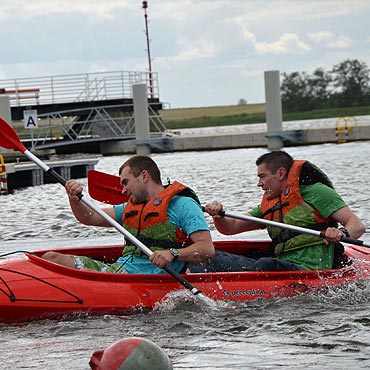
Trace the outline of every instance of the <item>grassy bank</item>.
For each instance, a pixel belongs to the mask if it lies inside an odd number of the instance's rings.
[[[168,129],[192,128],[214,126],[221,126],[245,124],[262,123],[266,122],[265,108],[265,104],[256,104],[252,105],[246,105],[224,106],[196,108],[171,109],[162,111],[163,120]],[[347,116],[355,116],[370,115],[370,106],[360,107],[338,108],[326,109],[304,112],[283,113],[283,122],[302,120],[332,118]]]

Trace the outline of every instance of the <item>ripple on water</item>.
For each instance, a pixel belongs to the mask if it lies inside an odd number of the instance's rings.
[[[86,370],[90,357],[95,350],[105,348],[122,337],[142,336],[154,341],[168,352],[176,369],[289,369],[358,369],[370,367],[369,297],[370,291],[368,282],[333,288],[317,294],[268,301],[260,300],[212,306],[198,304],[188,291],[185,296],[175,294],[159,304],[156,310],[147,314],[141,313],[129,316],[78,317],[67,320],[34,322],[24,325],[0,325],[1,364],[5,368],[43,369],[54,370],[67,369]],[[46,185],[20,190],[0,199],[0,248],[5,251],[84,245],[120,243],[123,238],[116,231],[80,225],[72,216],[63,187],[58,184]],[[259,202],[261,191],[257,187],[255,159],[267,151],[262,148],[202,152],[152,154],[162,170],[162,178],[176,179],[196,189],[203,204],[213,200],[221,201],[227,210],[236,212],[247,210]],[[368,226],[370,190],[367,175],[370,171],[370,142],[359,142],[340,145],[331,144],[303,147],[290,147],[285,149],[297,159],[308,159],[322,168],[331,178],[337,190]],[[130,156],[101,157],[97,170],[115,174],[122,162]],[[267,234],[261,231],[254,233],[244,233],[234,238],[263,238]],[[208,218],[214,239],[226,238],[213,229],[212,219]],[[365,233],[364,240],[370,236]],[[86,179],[82,181],[86,188]]]

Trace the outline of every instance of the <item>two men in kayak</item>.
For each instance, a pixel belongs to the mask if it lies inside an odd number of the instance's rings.
[[[295,160],[285,151],[275,151],[263,155],[256,160],[258,184],[264,192],[261,204],[245,214],[255,217],[321,231],[325,231],[325,239],[268,226],[267,230],[272,240],[269,254],[256,259],[214,250],[209,229],[196,196],[191,189],[177,182],[164,187],[161,182],[159,169],[153,160],[146,156],[134,156],[122,165],[119,172],[124,194],[128,196],[128,202],[118,206],[103,208],[105,212],[151,249],[153,253],[149,259],[134,245],[128,242],[120,259],[112,265],[81,256],[70,256],[48,251],[43,257],[54,262],[78,269],[87,268],[100,271],[138,273],[163,273],[162,267],[168,263],[178,272],[183,272],[188,268],[192,272],[241,271],[306,270],[329,269],[338,266],[344,248],[339,242],[343,236],[358,238],[364,233],[365,227],[336,191],[328,178],[319,168],[307,161]],[[219,216],[224,206],[217,201],[205,205],[205,211],[212,216],[217,230],[226,235],[230,235],[261,228],[261,223]],[[66,183],[66,190],[69,196],[71,208],[76,218],[83,224],[98,226],[111,226],[106,220],[79,201],[78,194],[82,192],[82,187],[78,182],[71,180]]]

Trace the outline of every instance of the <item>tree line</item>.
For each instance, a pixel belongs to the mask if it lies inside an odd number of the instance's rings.
[[[322,68],[318,68],[311,74],[304,72],[282,73],[281,95],[283,112],[298,112],[329,108],[370,106],[370,71],[365,62],[354,59],[352,60],[348,59],[336,65],[331,70],[326,71]]]

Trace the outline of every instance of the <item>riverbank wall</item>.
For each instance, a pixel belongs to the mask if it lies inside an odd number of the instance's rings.
[[[242,148],[263,147],[268,147],[269,137],[281,137],[284,147],[293,146],[322,144],[329,143],[340,143],[352,141],[363,141],[370,140],[370,120],[355,125],[347,124],[333,125],[332,123],[325,127],[314,127],[294,128],[294,125],[287,126],[294,129],[287,129],[277,132],[269,132],[260,125],[254,130],[250,126],[248,131],[243,131],[239,126],[239,130],[228,129],[227,127],[220,128],[199,130],[186,130],[170,131],[163,133],[161,137],[150,139],[145,143],[150,147],[152,152],[200,151],[207,150],[218,150]],[[136,140],[120,141],[101,143],[101,153],[104,155],[112,155],[136,152]]]

